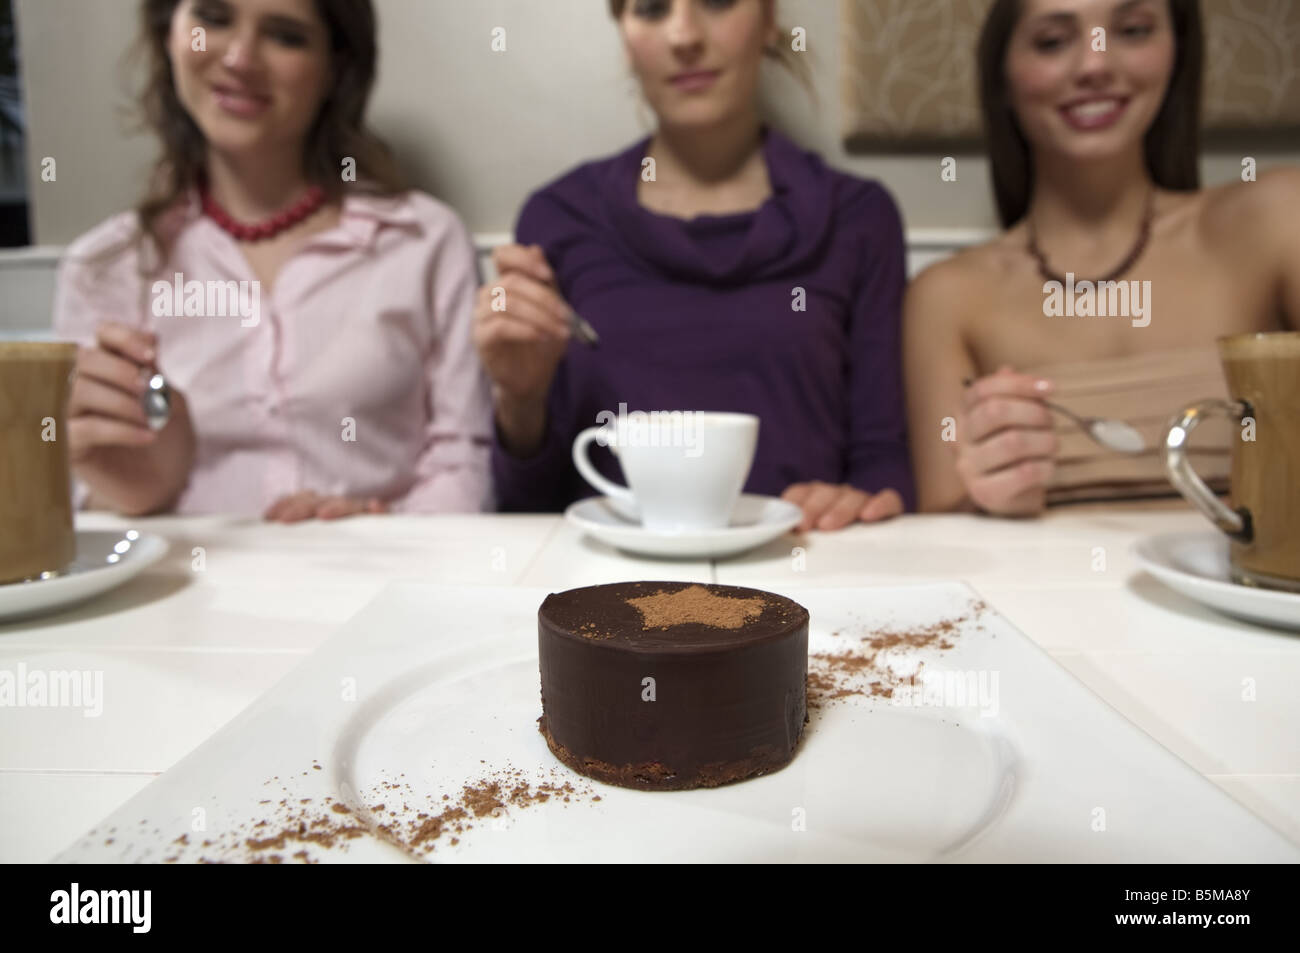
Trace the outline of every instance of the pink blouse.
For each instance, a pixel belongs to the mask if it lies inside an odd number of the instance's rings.
[[[115,216],[72,243],[61,264],[54,307],[55,332],[84,345],[93,343],[97,323],[108,318],[157,333],[159,370],[186,396],[197,436],[197,458],[176,512],[259,515],[278,498],[303,490],[382,499],[396,512],[478,511],[492,507],[489,473],[490,393],[471,340],[471,322],[477,275],[474,248],[462,223],[450,208],[422,192],[392,197],[348,195],[337,226],[309,238],[280,271],[271,289],[260,287],[236,241],[200,212],[196,194],[178,206],[168,227],[176,235],[169,260],[159,267],[141,261],[151,256],[133,241],[138,221],[134,212]]]

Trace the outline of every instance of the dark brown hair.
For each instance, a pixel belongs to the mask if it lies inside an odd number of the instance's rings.
[[[304,169],[309,182],[321,186],[332,200],[343,193],[342,162],[346,156],[356,161],[357,188],[388,195],[406,188],[389,148],[365,127],[365,112],[377,71],[377,23],[371,0],[314,0],[317,13],[328,30],[333,81],[304,143]],[[143,231],[164,249],[168,239],[156,230],[160,218],[185,191],[197,184],[205,168],[206,142],[199,128],[178,99],[168,48],[171,21],[180,0],[142,0],[140,41],[148,60],[148,76],[138,101],[146,125],[157,134],[163,146],[148,191],[137,208]]]
[[[979,90],[993,185],[1002,227],[1009,228],[1025,216],[1034,187],[1031,150],[1014,114],[1010,100],[1006,72],[1006,55],[1011,36],[1022,14],[1022,0],[996,0],[984,22],[978,46]],[[1198,189],[1204,45],[1200,0],[1168,0],[1176,46],[1173,71],[1163,104],[1143,141],[1148,171],[1158,186],[1180,192]]]
[[[764,54],[777,62],[797,79],[810,94],[814,94],[809,67],[805,58],[783,43],[779,43],[772,47],[765,48]],[[621,20],[629,0],[607,0],[611,16],[616,20]],[[789,32],[778,25],[778,31],[787,36]],[[775,0],[771,0],[775,8]]]

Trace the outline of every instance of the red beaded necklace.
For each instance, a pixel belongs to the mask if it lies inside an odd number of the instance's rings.
[[[326,197],[324,190],[318,185],[312,185],[296,203],[261,223],[253,225],[239,223],[212,197],[205,185],[201,189],[202,209],[217,225],[241,242],[256,242],[271,238],[302,221],[314,213],[324,204]]]

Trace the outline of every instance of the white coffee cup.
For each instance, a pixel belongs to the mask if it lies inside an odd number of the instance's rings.
[[[619,414],[605,413],[612,420],[580,432],[573,445],[573,461],[586,482],[614,501],[620,510],[637,515],[646,529],[658,532],[683,532],[727,527],[750,470],[756,448],[759,420],[750,414],[689,411],[628,412],[621,405]],[[609,447],[619,460],[630,487],[621,486],[603,477],[590,462],[587,448],[593,441]]]

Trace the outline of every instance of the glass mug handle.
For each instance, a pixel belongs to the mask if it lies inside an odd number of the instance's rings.
[[[1220,412],[1239,420],[1253,413],[1249,404],[1243,401],[1205,400],[1185,408],[1168,425],[1163,442],[1164,463],[1168,476],[1176,490],[1190,502],[1218,528],[1231,538],[1247,544],[1253,539],[1253,527],[1250,511],[1243,507],[1235,510],[1223,503],[1196,473],[1187,457],[1186,445],[1191,433],[1200,422],[1212,413]]]

